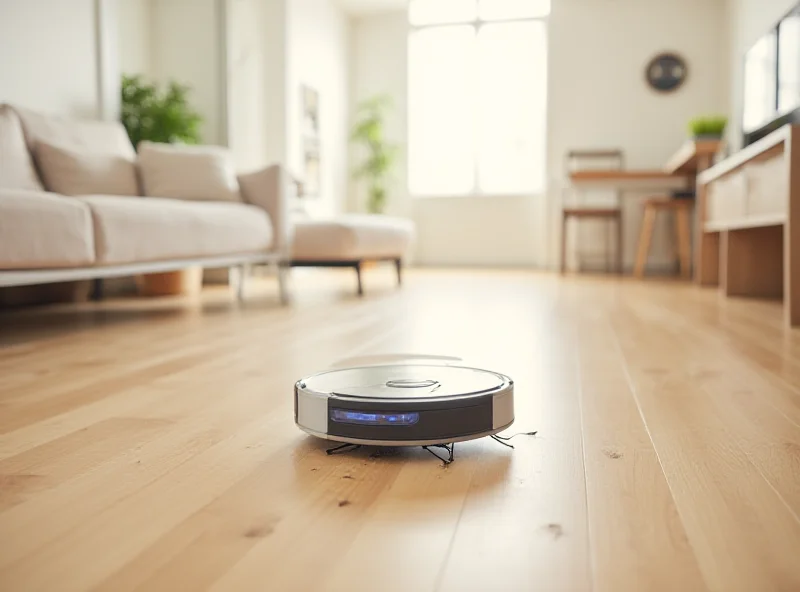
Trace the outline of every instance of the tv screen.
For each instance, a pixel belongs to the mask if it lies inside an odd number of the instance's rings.
[[[778,114],[784,114],[800,107],[800,5],[781,21],[778,30]]]
[[[792,10],[754,44],[746,54],[744,60],[744,84],[742,122],[744,137],[744,144],[748,145],[784,125],[800,123],[800,2]]]

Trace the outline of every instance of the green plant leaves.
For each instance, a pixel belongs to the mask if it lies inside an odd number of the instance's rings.
[[[728,124],[728,118],[724,116],[705,116],[692,119],[689,123],[689,130],[692,136],[722,136]]]
[[[174,81],[168,83],[166,89],[162,91],[154,84],[143,80],[141,76],[122,76],[121,97],[121,122],[125,128],[134,147],[144,140],[155,142],[197,144],[201,142],[200,127],[203,118],[191,107],[188,98],[191,89]]]
[[[354,178],[365,180],[369,197],[368,210],[372,213],[382,213],[386,205],[388,179],[400,155],[399,147],[387,141],[385,137],[385,119],[387,111],[392,107],[391,98],[386,95],[377,95],[366,100],[359,104],[356,114],[356,120],[350,135],[351,142],[362,147],[365,154],[364,159],[353,171]]]

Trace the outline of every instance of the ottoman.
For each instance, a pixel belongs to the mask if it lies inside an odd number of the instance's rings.
[[[358,294],[363,295],[361,272],[363,263],[369,261],[390,261],[396,264],[398,283],[402,281],[402,261],[414,238],[415,228],[412,221],[397,217],[369,214],[347,214],[325,219],[300,218],[294,221],[291,255],[291,267],[346,267],[355,269],[358,281]]]

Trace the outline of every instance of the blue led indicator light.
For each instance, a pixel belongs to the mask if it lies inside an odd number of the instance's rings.
[[[339,409],[333,409],[331,412],[331,418],[334,422],[363,425],[415,425],[419,420],[419,413],[414,412],[410,413],[368,413],[356,411]]]

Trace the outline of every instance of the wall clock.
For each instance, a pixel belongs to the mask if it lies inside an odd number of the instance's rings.
[[[688,75],[688,68],[683,58],[673,53],[663,53],[652,59],[648,65],[646,71],[646,78],[650,87],[656,91],[666,93],[675,91],[683,85]]]

